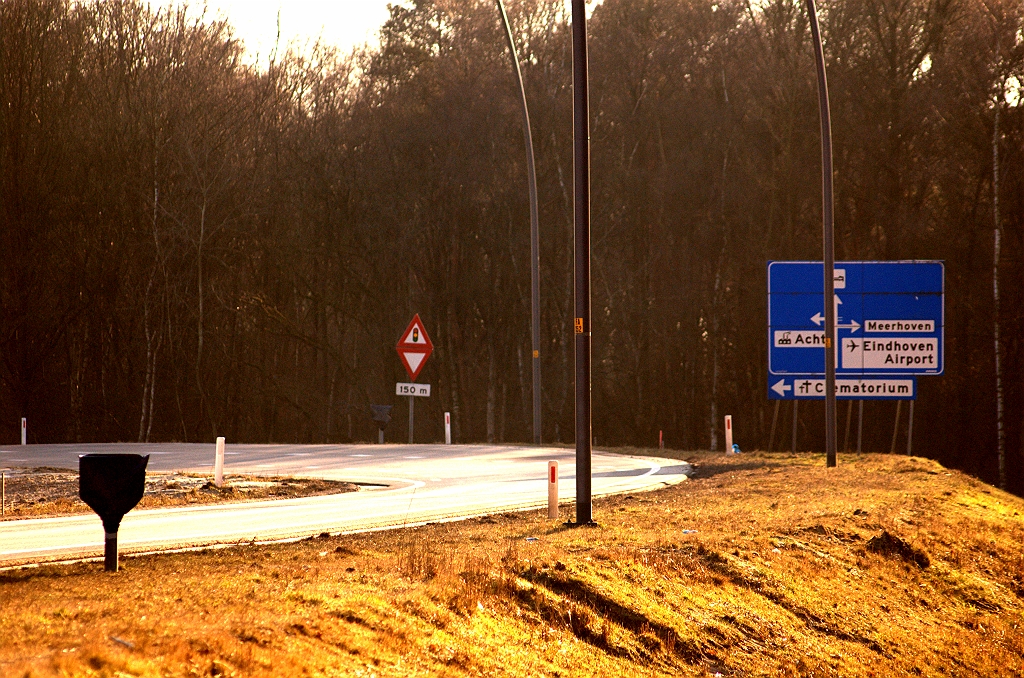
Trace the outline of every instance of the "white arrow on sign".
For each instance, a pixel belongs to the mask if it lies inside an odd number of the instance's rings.
[[[784,398],[786,391],[792,390],[792,386],[785,383],[785,380],[781,380],[770,387],[770,388]]]
[[[851,321],[849,325],[837,324],[836,327],[838,329],[842,328],[851,329],[851,332],[855,332],[862,326],[855,321]]]
[[[843,303],[838,295],[834,295],[834,304],[836,325],[836,329],[849,329],[853,332],[855,332],[862,326],[857,321],[853,320],[848,324],[840,324],[840,319],[838,306]],[[810,319],[815,325],[820,327],[825,319],[823,315],[819,312],[814,315]]]
[[[811,322],[820,327],[825,321],[825,316],[820,313],[814,313],[811,317]],[[839,326],[839,307],[843,300],[839,298],[839,294],[835,295],[836,301],[836,305],[832,307],[836,310],[836,325]]]

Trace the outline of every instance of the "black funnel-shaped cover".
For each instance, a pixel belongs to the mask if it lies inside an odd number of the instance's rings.
[[[80,454],[80,498],[101,517],[106,534],[115,534],[124,515],[137,505],[143,496],[145,485],[145,472],[150,455],[124,454]]]

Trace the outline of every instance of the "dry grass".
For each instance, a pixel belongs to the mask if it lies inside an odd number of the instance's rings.
[[[1024,555],[1024,502],[924,459],[877,455],[841,456],[839,469],[826,470],[821,456],[744,454],[740,456],[691,455],[699,470],[693,481],[664,491],[602,500],[595,503],[596,528],[569,529],[531,512],[383,533],[311,539],[296,544],[135,558],[117,575],[104,574],[97,563],[0,572],[0,676],[366,675],[661,676],[839,676],[950,675],[1017,676],[1024,674]]]

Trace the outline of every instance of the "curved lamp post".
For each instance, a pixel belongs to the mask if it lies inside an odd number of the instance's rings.
[[[531,127],[525,89],[517,52],[508,18],[502,0],[496,0],[497,5],[505,32],[513,67],[513,72],[519,88],[523,123],[523,131],[526,151],[530,206],[531,230],[531,309],[533,413],[533,443],[541,444],[541,391],[540,346],[540,301],[539,278],[539,240],[538,207],[535,164]]]
[[[833,467],[837,466],[836,447],[836,393],[835,372],[836,368],[835,347],[835,313],[829,306],[834,307],[834,256],[833,176],[831,136],[830,111],[822,43],[814,0],[806,0],[817,68],[821,139],[823,202],[823,245],[825,320],[826,442],[826,466]]]

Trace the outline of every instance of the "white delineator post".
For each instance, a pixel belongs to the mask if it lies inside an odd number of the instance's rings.
[[[21,420],[21,445],[27,445],[27,419],[23,417]]]
[[[451,418],[449,412],[445,412],[444,418],[445,428],[445,445],[451,445]]]
[[[215,477],[214,479],[216,487],[222,487],[224,480],[224,461],[225,439],[224,437],[218,437],[216,440],[215,465],[214,472]]]
[[[664,448],[663,430],[659,430],[659,449],[663,450]]]
[[[559,463],[556,459],[548,462],[548,519],[558,519],[558,471]]]
[[[732,419],[732,415],[725,415],[725,449],[727,453],[732,453],[733,440]]]

